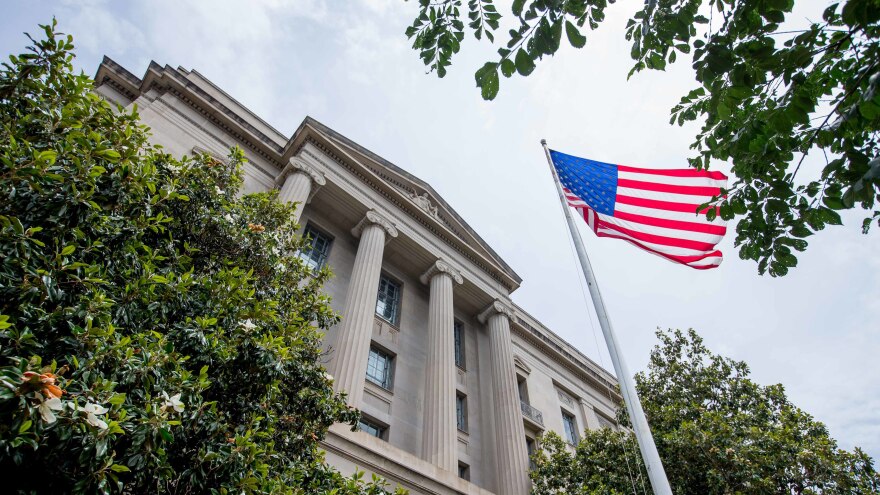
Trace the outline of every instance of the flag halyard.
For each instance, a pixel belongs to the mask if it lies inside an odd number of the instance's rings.
[[[712,221],[706,220],[705,209],[697,213],[698,207],[721,193],[728,179],[722,172],[691,169],[650,169],[610,164],[581,158],[550,150],[551,159],[561,182],[568,204],[577,211],[597,236],[621,239],[660,257],[698,269],[710,269],[719,266],[723,258],[721,251],[716,248],[726,232],[726,222],[718,216]]]

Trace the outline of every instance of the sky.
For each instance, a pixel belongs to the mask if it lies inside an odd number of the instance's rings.
[[[626,80],[631,63],[623,27],[640,2],[619,2],[608,7],[606,20],[579,51],[564,44],[558,55],[541,61],[531,77],[504,79],[495,102],[482,101],[472,73],[493,56],[497,47],[467,39],[444,80],[428,73],[403,33],[416,14],[418,2],[397,0],[268,0],[244,2],[229,0],[73,1],[3,0],[0,37],[1,54],[20,53],[27,43],[24,34],[57,16],[60,30],[74,35],[78,68],[93,76],[104,54],[141,77],[150,61],[197,70],[282,132],[290,136],[307,114],[430,183],[524,280],[512,300],[610,371],[612,366],[582,281],[566,226],[539,141],[543,138],[558,151],[602,161],[655,168],[685,167],[697,126],[669,126],[669,109],[696,84],[686,57],[663,72],[644,72]],[[585,228],[581,231],[626,361],[632,371],[645,370],[657,328],[696,328],[712,351],[749,363],[754,379],[763,384],[783,383],[791,401],[825,423],[844,449],[860,446],[877,460],[880,455],[880,233],[860,234],[861,211],[844,214],[844,226],[832,227],[809,239],[808,251],[799,255],[799,265],[783,278],[758,275],[755,263],[738,259],[732,227],[720,246],[726,257],[720,268],[702,272],[668,262],[618,240],[597,238]],[[817,17],[826,1],[799,0],[794,23]],[[800,174],[818,173],[820,162],[808,157]],[[498,10],[511,17],[502,0]]]

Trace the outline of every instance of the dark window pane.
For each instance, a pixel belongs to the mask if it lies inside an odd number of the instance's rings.
[[[369,421],[364,419],[359,420],[358,429],[378,438],[383,438],[384,434],[385,428]]]
[[[384,388],[391,389],[392,369],[392,357],[388,354],[376,348],[371,347],[368,358],[368,363],[366,373],[366,378],[372,382]]]
[[[456,395],[456,408],[457,428],[463,432],[467,432],[467,418],[466,397],[461,395]]]
[[[303,234],[307,244],[303,248],[298,254],[305,264],[313,270],[318,270],[323,267],[326,262],[330,247],[331,241],[329,237],[310,226],[307,226]]]
[[[397,324],[399,314],[400,296],[400,285],[383,275],[380,279],[377,301],[376,312],[379,316],[393,324]]]
[[[454,353],[456,366],[463,369],[465,368],[465,362],[463,337],[463,324],[456,321],[454,324]]]
[[[562,414],[566,440],[571,444],[575,444],[578,442],[577,433],[577,429],[575,419],[573,416],[567,413],[563,412]]]

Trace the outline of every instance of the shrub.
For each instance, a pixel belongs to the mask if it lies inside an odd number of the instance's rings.
[[[278,203],[273,192],[239,196],[243,152],[234,148],[225,162],[209,156],[176,159],[148,142],[149,130],[138,121],[137,111],[114,108],[92,92],[91,78],[72,73],[72,38],[56,32],[54,21],[23,55],[11,56],[0,72],[0,464],[6,489],[19,492],[228,493],[385,493],[381,482],[363,484],[357,475],[347,479],[326,465],[318,443],[335,421],[354,425],[359,415],[332,391],[331,379],[319,363],[321,331],[338,320],[321,288],[329,272],[312,273],[295,254],[303,245],[292,217],[293,206]]]

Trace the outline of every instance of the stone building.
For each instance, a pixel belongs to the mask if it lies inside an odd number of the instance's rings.
[[[418,494],[527,494],[529,455],[542,431],[553,430],[574,443],[583,428],[614,427],[615,408],[619,401],[614,378],[511,301],[510,296],[522,279],[428,184],[308,116],[291,137],[284,136],[197,72],[151,63],[141,79],[106,57],[96,73],[96,91],[108,100],[126,106],[137,104],[142,121],[152,128],[153,140],[175,155],[206,152],[222,158],[233,145],[241,146],[249,161],[245,171],[245,193],[279,188],[281,200],[300,202],[299,220],[313,247],[301,257],[314,266],[330,265],[335,275],[325,288],[343,319],[325,338],[329,369],[337,386],[364,415],[358,432],[336,424],[323,444],[329,462],[346,473],[358,469],[379,475]]]

